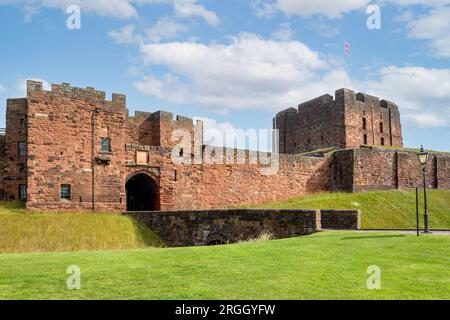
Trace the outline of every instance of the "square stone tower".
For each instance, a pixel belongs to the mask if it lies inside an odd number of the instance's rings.
[[[375,146],[384,146],[403,147],[402,131],[398,106],[391,102],[369,95],[355,92],[348,89],[341,89],[336,91],[335,96],[325,95],[299,105],[298,109],[290,108],[278,113],[274,119],[274,128],[279,130],[280,153],[289,154],[295,154],[330,148],[345,149],[359,148],[364,145]]]

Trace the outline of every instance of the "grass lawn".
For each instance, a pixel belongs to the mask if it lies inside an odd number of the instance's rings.
[[[450,236],[415,237],[411,235],[345,232],[324,232],[306,237],[283,240],[212,247],[165,249],[154,249],[102,252],[14,254],[0,255],[0,299],[353,299],[450,299]],[[71,265],[78,265],[81,269],[81,291],[69,291],[66,287],[66,269]],[[382,290],[367,290],[367,268],[372,265],[380,266],[382,273]]]
[[[0,206],[0,253],[46,252],[90,250],[112,250],[145,248],[151,246],[160,246],[161,242],[157,235],[145,226],[127,217],[118,214],[66,213],[62,214],[48,213],[34,213],[24,212],[22,204],[15,202],[2,202]]]
[[[386,192],[350,193],[320,194],[274,203],[251,206],[259,208],[288,209],[360,209],[362,213],[362,228],[367,229],[399,229],[410,228],[414,229],[416,225],[415,191],[384,191]],[[431,227],[437,229],[450,229],[450,191],[446,190],[429,190],[429,206]],[[423,206],[423,196],[421,193],[420,202],[421,213]],[[421,216],[421,224],[424,220]]]

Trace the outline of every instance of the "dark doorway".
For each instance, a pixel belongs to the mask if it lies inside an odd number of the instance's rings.
[[[205,246],[214,246],[230,244],[231,242],[227,237],[220,233],[215,233],[210,234],[204,242]]]
[[[155,211],[159,210],[159,189],[157,184],[153,178],[146,174],[138,174],[130,179],[126,184],[127,204],[127,211]]]
[[[228,244],[221,240],[211,240],[213,241],[208,241],[210,242],[206,243],[206,246],[216,246]]]

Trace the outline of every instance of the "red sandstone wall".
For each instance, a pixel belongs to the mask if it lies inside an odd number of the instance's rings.
[[[403,147],[403,142],[399,111],[397,106],[391,102],[381,101],[376,97],[360,93],[357,94],[353,91],[344,89],[337,92],[336,100],[340,101],[345,98],[345,117],[346,139],[346,148],[358,148],[364,144],[364,135],[367,135],[367,145],[378,146],[382,145],[382,139],[384,139],[384,146],[390,146]],[[366,129],[363,128],[363,118],[366,119]]]
[[[0,166],[0,189],[4,191],[0,191],[7,200],[19,200],[19,184],[27,185],[26,166],[27,156],[19,156],[18,148],[19,142],[27,142],[27,136],[26,120],[27,114],[27,103],[26,99],[11,99],[7,101],[6,126],[5,146],[4,150],[5,154],[1,165]]]
[[[59,86],[54,86],[52,92],[42,91],[42,87],[36,85],[28,90],[28,145],[29,149],[28,160],[28,208],[65,209],[93,209],[93,196],[96,200],[96,209],[122,209],[124,198],[122,166],[124,159],[125,131],[124,126],[126,114],[123,96],[113,95],[113,101],[105,101],[103,92],[87,89],[72,88],[67,85]],[[60,188],[61,184],[70,184],[72,188],[72,196],[70,201],[60,201]],[[101,137],[111,137],[112,152],[107,154],[101,154]],[[95,155],[100,158],[109,159],[111,165],[99,165],[94,160],[93,143],[95,147]]]
[[[276,174],[265,176],[261,174],[261,165],[248,164],[192,165],[173,165],[171,157],[171,147],[177,143],[171,140],[172,130],[185,127],[193,136],[194,126],[191,120],[180,117],[175,121],[170,113],[138,113],[134,118],[127,115],[124,96],[114,94],[111,101],[106,101],[104,92],[91,89],[73,88],[66,84],[53,86],[52,92],[43,91],[40,82],[30,82],[27,99],[8,100],[6,148],[6,160],[0,172],[0,177],[9,198],[18,198],[19,184],[28,183],[28,209],[92,209],[95,201],[96,210],[124,210],[126,206],[125,183],[137,173],[146,173],[154,179],[159,188],[159,210],[172,210],[218,208],[280,200],[304,194],[332,190],[359,191],[397,188],[410,188],[420,184],[421,180],[419,164],[415,153],[383,149],[368,149],[346,150],[335,153],[332,157],[316,158],[280,155],[280,169]],[[450,189],[450,155],[437,154],[431,156],[428,168],[430,186]],[[73,198],[69,201],[60,201],[60,184],[71,184]],[[18,142],[28,140],[28,159],[18,156]],[[111,153],[101,153],[101,137],[110,137],[112,149]],[[148,152],[148,163],[137,163],[137,152]],[[341,102],[348,100],[347,91],[339,91],[336,100]],[[324,108],[330,97],[324,96],[321,103]],[[361,99],[369,100],[368,95],[355,101],[357,107]],[[24,118],[29,124],[23,128]],[[146,144],[156,144],[152,148]],[[306,104],[305,109],[313,106]]]
[[[227,210],[160,212],[156,213],[138,212],[127,213],[129,216],[138,221],[145,224],[157,233],[167,246],[173,247],[180,246],[196,246],[208,245],[217,241],[221,243],[232,243],[257,237],[264,232],[270,232],[276,240],[278,239],[310,234],[320,230],[321,220],[321,215],[319,211],[311,210],[262,210],[232,209]],[[344,219],[332,221],[325,219],[334,225],[338,223],[344,227],[358,224],[351,221],[359,219],[358,211],[343,213]],[[335,215],[340,213],[334,212],[326,215]]]
[[[402,132],[398,107],[393,103],[379,100],[379,98],[345,89],[335,91],[335,99],[328,94],[299,105],[298,110],[291,108],[279,113],[274,120],[274,127],[280,130],[280,153],[293,154],[334,147],[340,149],[358,148],[365,143],[363,135],[367,135],[367,145],[381,145],[384,138],[384,145],[402,147],[403,143]],[[366,122],[366,128],[363,127],[363,117]]]
[[[422,167],[419,162],[417,155],[417,153],[411,152],[397,152],[398,181],[398,185],[399,189],[409,189],[418,187],[423,185],[423,180]],[[436,188],[437,171],[435,166],[436,156],[437,155],[431,154],[428,162],[426,167],[427,177],[427,182],[428,186],[432,188]],[[445,176],[450,176],[450,172],[441,172]]]
[[[293,154],[333,147],[345,147],[345,142],[344,117],[343,108],[335,103],[332,96],[328,95],[323,96],[299,105],[297,110],[292,108],[279,113],[274,120],[274,128],[279,129],[280,153],[285,154]]]
[[[437,155],[436,157],[437,165],[436,163],[437,171],[437,188],[442,189],[446,189],[450,190],[450,155]]]
[[[6,200],[6,191],[4,190],[4,186],[5,184],[3,178],[4,173],[6,166],[5,168],[6,163],[5,152],[5,146],[6,138],[4,135],[0,135],[0,200]]]
[[[331,170],[331,192],[337,192],[342,191],[349,192],[353,192],[353,184],[354,162],[354,150],[341,150],[333,153],[332,157]]]
[[[189,209],[224,208],[244,204],[255,204],[265,202],[282,200],[309,193],[320,192],[329,190],[330,180],[330,170],[331,158],[310,158],[298,156],[289,156],[281,155],[280,160],[280,168],[277,174],[265,176],[261,174],[261,166],[248,164],[242,165],[196,165],[189,167],[177,167],[177,181],[175,185],[174,195],[175,207],[180,210]]]
[[[50,209],[124,210],[126,206],[126,196],[125,185],[129,178],[138,173],[145,173],[151,176],[159,186],[160,209],[167,210],[176,209],[174,198],[174,185],[176,178],[176,171],[171,159],[171,150],[162,146],[174,146],[177,142],[171,140],[173,130],[184,128],[194,137],[194,126],[191,119],[180,117],[173,121],[172,114],[163,112],[149,113],[137,113],[136,117],[129,118],[125,105],[125,96],[114,94],[112,101],[105,100],[105,93],[91,88],[82,89],[72,87],[67,84],[53,86],[52,91],[43,91],[40,82],[28,82],[28,99],[23,99],[25,106],[28,100],[28,144],[29,148],[28,161],[28,208],[33,209],[41,208]],[[71,201],[60,200],[60,187],[64,183],[72,186]],[[145,164],[138,164],[136,157],[137,151],[149,151],[149,161]],[[111,138],[111,152],[101,153],[101,137]],[[152,144],[157,147],[150,147],[142,144]],[[198,143],[203,143],[201,134]]]
[[[353,171],[353,174],[347,174],[346,177],[351,176],[353,181],[353,191],[365,191],[395,189],[411,189],[423,185],[422,167],[418,160],[416,152],[403,150],[396,150],[375,148],[373,149],[363,149],[340,151],[349,155],[353,154],[353,161],[344,162],[340,161],[339,166],[344,166],[348,173]],[[431,188],[450,189],[450,155],[442,154],[431,154],[426,168],[427,176],[427,185]],[[335,177],[334,184],[340,184],[342,177]]]

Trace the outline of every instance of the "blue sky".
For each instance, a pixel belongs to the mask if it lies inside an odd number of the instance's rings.
[[[106,91],[108,97],[113,92],[126,94],[129,112],[165,110],[182,115],[201,118],[209,128],[270,128],[273,115],[278,111],[343,87],[369,93],[397,103],[401,110],[406,146],[416,147],[422,144],[431,149],[450,150],[450,0],[383,0],[379,1],[357,0],[314,1],[304,0],[203,0],[0,0],[0,102],[0,127],[4,127],[6,98],[24,96],[24,79],[40,79],[49,84],[67,82],[80,87],[90,86]],[[68,5],[77,4],[81,10],[81,30],[69,30],[66,26]],[[381,11],[381,29],[369,30],[366,11],[369,5],[378,5]],[[351,46],[350,55],[345,54],[344,44],[346,40]]]

